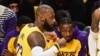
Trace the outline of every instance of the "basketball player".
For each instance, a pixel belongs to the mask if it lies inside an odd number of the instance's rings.
[[[16,56],[54,56],[56,52],[57,54],[59,47],[61,47],[65,44],[66,40],[64,38],[59,41],[57,41],[59,42],[50,48],[51,49],[45,50],[47,49],[46,45],[47,41],[46,43],[46,37],[44,36],[44,32],[47,31],[52,31],[54,29],[55,23],[56,22],[55,19],[55,15],[53,10],[50,6],[46,5],[40,5],[37,10],[36,12],[36,16],[35,23],[33,24],[29,24],[25,25],[25,26],[21,31],[18,38],[17,45]]]

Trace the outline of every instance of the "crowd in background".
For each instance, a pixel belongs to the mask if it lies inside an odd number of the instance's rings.
[[[16,12],[18,12],[18,15],[24,15],[30,17],[33,21],[34,23],[34,18],[35,18],[34,14],[34,10],[33,7],[36,6],[40,5],[41,4],[45,4],[49,5],[53,8],[55,12],[58,10],[63,9],[64,10],[68,10],[70,12],[72,19],[73,20],[77,22],[80,22],[80,25],[82,22],[83,26],[89,26],[91,23],[90,24],[91,20],[91,10],[93,6],[93,4],[94,4],[96,0],[86,0],[86,3],[85,0],[74,0],[76,1],[72,0],[61,0],[63,1],[57,0],[58,1],[54,0],[49,0],[51,1],[47,0],[14,0],[16,1],[12,0],[1,0],[1,4],[3,4],[5,6],[10,7],[10,4],[14,4],[13,3],[17,4],[18,7]]]

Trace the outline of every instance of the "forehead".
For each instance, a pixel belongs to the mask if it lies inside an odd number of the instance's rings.
[[[18,4],[16,3],[12,3],[8,5],[12,6],[15,5],[13,6],[18,6]]]
[[[50,18],[54,17],[55,15],[53,10],[52,9],[48,9],[45,15],[44,13],[44,15],[47,19]]]
[[[54,13],[53,9],[47,9],[47,14],[54,14]]]

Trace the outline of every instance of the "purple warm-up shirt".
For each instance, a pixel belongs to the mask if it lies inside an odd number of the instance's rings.
[[[3,36],[0,38],[4,38],[3,42],[4,43],[0,44],[0,54],[1,52],[1,51],[7,48],[7,46],[8,42],[11,37],[16,35],[17,34],[16,30],[16,26],[17,20],[16,16],[14,12],[8,8],[1,5],[0,4],[0,9],[4,10],[3,11],[1,15],[0,16],[0,36]],[[12,33],[10,32],[13,31]],[[0,13],[1,13],[1,12],[0,11]]]

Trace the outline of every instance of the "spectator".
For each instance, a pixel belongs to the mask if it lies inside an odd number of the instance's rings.
[[[55,46],[54,46],[49,49],[45,51],[44,52],[46,45],[46,39],[43,32],[46,31],[52,31],[54,27],[55,21],[54,15],[55,16],[53,9],[49,6],[47,5],[40,5],[37,10],[36,15],[36,17],[34,25],[33,24],[29,24],[25,25],[25,26],[21,31],[18,38],[17,45],[17,55],[20,56],[18,55],[27,56],[31,56],[29,55],[34,56],[54,56],[57,51],[58,53],[58,49],[56,49],[60,47],[58,46],[62,47],[62,45],[64,45],[66,41],[64,38],[59,41],[57,45],[56,43]],[[47,28],[48,26],[49,28],[50,29]]]
[[[10,55],[14,56],[16,53],[16,44],[18,35],[16,36],[11,37],[7,45],[7,49],[5,50],[3,50],[2,55],[6,56]],[[32,23],[32,20],[26,16],[20,16],[22,17],[18,17],[20,18],[18,19],[16,28],[18,33],[19,33],[24,26],[25,24]],[[11,35],[13,31],[9,32],[9,35],[11,32]]]
[[[61,35],[61,38],[65,38],[66,39],[66,45],[65,46],[59,49],[59,52],[57,53],[57,56],[66,56],[66,53],[68,56],[79,56],[79,53],[81,49],[81,44],[80,41],[78,39],[75,39],[75,37],[73,35],[74,34],[74,23],[71,21],[71,19],[65,17],[64,20],[62,20],[62,23],[60,24],[60,26],[59,26],[59,31]],[[63,18],[62,19],[63,19]]]
[[[77,25],[78,24],[73,23],[75,24],[74,28],[74,32],[73,37],[74,37],[80,41],[81,43],[81,47],[82,47],[80,51],[79,56],[85,56],[87,48],[86,49],[87,45],[87,41],[88,33],[80,30]],[[67,17],[67,19],[71,19],[71,16],[68,11],[62,10],[58,10],[56,14],[56,18],[60,19],[58,21],[58,25],[57,29],[56,27],[54,31],[56,32],[57,36],[61,38],[61,35],[59,31],[59,25],[63,23],[61,22],[66,19],[63,18]]]
[[[14,11],[16,14],[18,18],[20,15],[20,7],[19,9],[20,4],[18,0],[11,0],[7,3],[7,7],[8,7]]]
[[[1,10],[0,15],[0,36],[2,36],[2,39],[5,41],[7,41],[7,42],[2,42],[4,43],[0,44],[0,54],[2,50],[5,49],[8,42],[8,40],[7,38],[12,37],[10,36],[15,36],[16,34],[16,32],[14,32],[9,36],[6,35],[9,34],[10,31],[15,30],[16,30],[16,24],[17,20],[16,16],[14,12],[8,8],[4,6],[0,5],[0,12]]]

